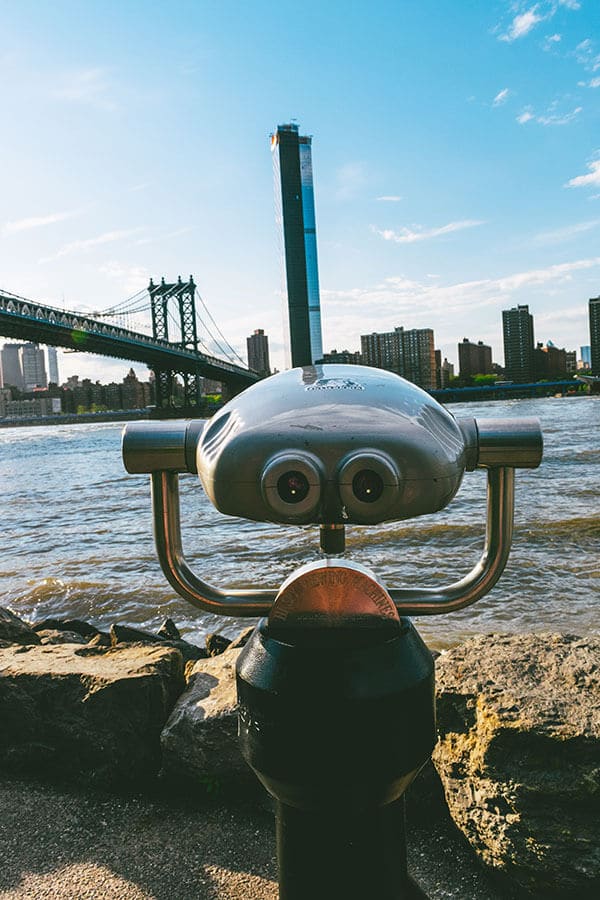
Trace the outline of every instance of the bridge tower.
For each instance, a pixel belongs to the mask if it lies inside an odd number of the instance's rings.
[[[189,350],[198,351],[198,341],[195,305],[195,283],[191,275],[189,281],[184,283],[179,276],[177,283],[168,283],[162,278],[160,284],[155,284],[151,278],[148,290],[150,295],[153,336],[154,340],[164,340]],[[174,376],[179,375],[183,383],[184,393],[184,407],[198,406],[200,402],[202,380],[200,375],[180,372],[169,369],[155,369],[155,388],[157,409],[173,406],[173,388]]]

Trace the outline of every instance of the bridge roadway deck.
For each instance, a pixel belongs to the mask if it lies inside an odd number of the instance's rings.
[[[153,370],[169,370],[181,373],[198,374],[210,379],[227,383],[230,387],[240,390],[256,382],[259,376],[255,373],[234,364],[163,341],[154,340],[146,335],[130,331],[87,316],[35,303],[0,291],[0,334],[8,337],[143,363]]]

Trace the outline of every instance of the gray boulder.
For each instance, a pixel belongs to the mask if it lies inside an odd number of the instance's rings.
[[[219,633],[210,633],[206,635],[205,642],[206,650],[209,657],[213,657],[222,654],[230,645],[232,643],[230,639]]]
[[[53,617],[46,619],[34,624],[32,627],[38,633],[42,631],[51,630],[61,631],[78,634],[89,642],[100,630],[90,623],[79,619],[58,619]]]
[[[40,640],[42,645],[53,644],[86,644],[88,641],[77,632],[64,631],[59,629],[44,629],[36,632]]]
[[[151,644],[177,649],[181,654],[185,663],[196,660],[205,658],[209,655],[206,650],[181,639],[172,640],[125,625],[114,624],[109,627],[112,647],[127,644]]]
[[[40,639],[31,627],[8,609],[0,607],[0,640],[9,643],[15,643],[25,645],[40,643]]]
[[[442,780],[450,813],[482,860],[508,877],[517,886],[539,896],[600,896],[600,640],[555,634],[492,635],[475,638],[443,654],[437,662],[437,704],[440,739],[433,760]]]
[[[160,764],[160,734],[177,697],[184,686],[181,655],[176,650],[152,646],[104,649],[72,644],[39,646],[11,646],[0,650],[0,769],[44,775],[51,774],[103,784],[141,782],[158,771]]]
[[[254,777],[241,757],[237,740],[237,708],[235,674],[235,666],[240,649],[233,649],[208,659],[197,661],[188,672],[188,686],[177,702],[166,724],[161,737],[163,756],[163,775],[171,782],[210,788],[211,784],[252,781]]]

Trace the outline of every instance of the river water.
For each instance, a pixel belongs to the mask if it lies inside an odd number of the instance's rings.
[[[4,535],[0,552],[0,603],[30,621],[53,616],[85,618],[104,628],[115,621],[154,629],[169,615],[190,639],[201,642],[206,631],[220,630],[232,636],[249,620],[220,619],[198,611],[176,596],[161,573],[153,547],[148,477],[126,475],[119,455],[122,424],[90,423],[73,425],[0,429],[0,506]],[[450,615],[420,618],[417,625],[429,645],[440,650],[476,633],[555,630],[583,635],[600,629],[600,397],[572,397],[451,405],[454,416],[496,417],[539,416],[544,433],[546,453],[538,471],[517,471],[515,532],[511,560],[497,587],[474,606]],[[482,554],[485,519],[485,472],[467,473],[455,499],[444,512],[407,522],[347,529],[347,556],[373,568],[389,586],[445,584],[466,573]],[[219,586],[241,587],[253,584],[275,587],[300,564],[317,558],[318,529],[255,523],[222,516],[212,508],[193,475],[180,478],[185,553],[200,577]]]

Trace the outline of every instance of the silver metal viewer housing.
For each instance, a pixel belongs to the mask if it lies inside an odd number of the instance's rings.
[[[457,419],[422,389],[394,374],[362,366],[324,365],[293,369],[257,383],[229,402],[210,421],[172,421],[130,424],[124,429],[123,456],[128,473],[152,475],[155,536],[159,557],[168,580],[178,592],[200,608],[227,615],[258,616],[268,612],[277,592],[269,588],[224,592],[201,581],[188,567],[182,552],[179,521],[178,473],[197,473],[208,497],[220,512],[253,520],[292,524],[318,524],[324,529],[408,519],[443,509],[455,496],[464,474],[482,466],[488,470],[488,502],[486,540],[483,557],[467,577],[442,589],[391,588],[389,592],[401,614],[434,614],[462,608],[487,593],[503,571],[511,544],[514,496],[514,468],[537,468],[542,458],[542,435],[537,419]]]

